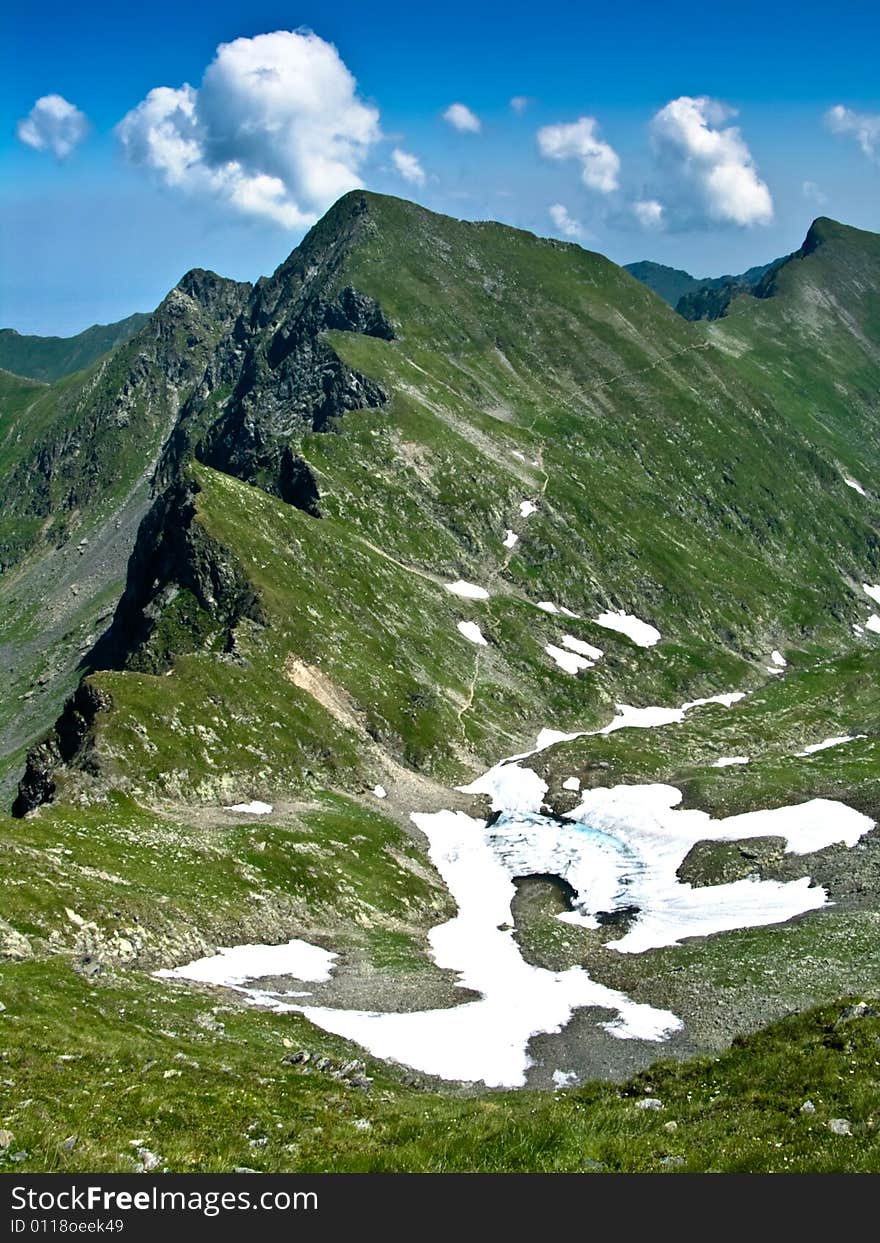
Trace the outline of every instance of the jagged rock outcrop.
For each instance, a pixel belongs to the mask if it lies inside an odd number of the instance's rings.
[[[62,766],[75,766],[82,769],[96,769],[97,765],[94,751],[92,727],[97,714],[110,706],[110,697],[84,679],[67,703],[61,715],[50,733],[28,753],[26,766],[12,810],[13,816],[20,817],[44,803],[51,801],[56,789],[55,772]]]
[[[218,340],[230,329],[252,287],[199,270],[188,273],[132,338],[99,362],[76,383],[64,383],[44,391],[36,400],[31,421],[38,433],[31,444],[23,443],[18,462],[8,478],[4,495],[4,516],[41,524],[46,539],[59,546],[70,536],[72,524],[94,504],[122,495],[146,473],[150,475],[182,403],[202,377]],[[0,531],[0,561],[7,569],[27,550],[26,546],[6,547]]]
[[[345,200],[316,227],[270,279],[258,282],[232,329],[219,344],[198,390],[186,404],[160,464],[159,478],[167,484],[190,455],[219,470],[259,486],[314,515],[319,513],[317,481],[297,449],[306,433],[332,431],[334,420],[349,410],[380,407],[388,399],[380,385],[344,364],[323,335],[328,330],[352,331],[392,341],[395,330],[376,301],[347,284],[337,289],[339,268],[367,214],[364,200],[356,195]]]
[[[171,666],[175,655],[209,645],[228,651],[235,627],[243,617],[262,624],[264,616],[258,597],[234,556],[209,535],[198,522],[196,504],[198,485],[191,479],[179,479],[157,499],[141,525],[128,568],[125,591],[117,607],[110,627],[86,660],[91,669],[133,669],[154,673],[164,672]]]

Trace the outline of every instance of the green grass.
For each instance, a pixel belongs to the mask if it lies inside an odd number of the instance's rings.
[[[352,1056],[351,1047],[315,1031],[295,1016],[279,1017],[246,1009],[231,996],[150,981],[135,975],[82,978],[58,960],[4,965],[2,971],[5,1094],[0,1122],[15,1135],[2,1167],[11,1171],[131,1171],[143,1147],[160,1157],[159,1167],[182,1172],[230,1170],[239,1165],[262,1171],[388,1171],[829,1172],[875,1172],[879,1169],[878,1018],[845,1019],[843,1002],[792,1017],[740,1041],[719,1057],[657,1066],[624,1086],[598,1085],[553,1094],[495,1093],[463,1098],[406,1087],[394,1069],[369,1061],[370,1090],[352,1089],[332,1076]],[[314,1055],[306,1067],[284,1064],[284,1054],[304,1046]],[[850,1120],[852,1135],[836,1136],[827,1126],[832,1117]],[[639,1110],[635,1102],[648,1094],[664,1102],[660,1111]],[[331,1060],[325,1071],[314,1068],[320,1055]],[[815,1113],[800,1111],[811,1099]],[[62,1145],[76,1136],[71,1152]]]

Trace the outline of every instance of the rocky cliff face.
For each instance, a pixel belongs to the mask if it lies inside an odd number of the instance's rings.
[[[184,398],[201,378],[218,338],[229,329],[251,287],[199,270],[188,273],[132,339],[73,382],[64,380],[43,392],[33,405],[5,487],[4,506],[7,517],[38,523],[45,538],[57,546],[69,538],[89,511],[121,497],[147,472],[151,472]],[[4,548],[0,535],[0,562],[7,568],[27,550],[21,546]]]
[[[166,672],[176,655],[193,650],[230,651],[239,621],[266,622],[258,599],[235,555],[208,536],[197,520],[197,486],[186,467],[194,459],[265,490],[315,518],[320,516],[318,481],[299,449],[307,432],[331,432],[338,417],[349,410],[380,407],[387,399],[382,387],[343,362],[322,335],[331,328],[391,340],[395,332],[376,301],[339,280],[340,266],[363,221],[363,205],[355,195],[333,221],[322,221],[272,277],[251,288],[202,270],[191,270],[170,294],[124,355],[112,361],[114,383],[105,378],[106,395],[92,403],[89,423],[41,446],[36,464],[40,483],[28,502],[48,513],[50,487],[81,461],[84,447],[104,445],[109,424],[127,431],[146,406],[170,422],[153,480],[157,496],[141,525],[128,566],[125,590],[109,629],[82,662],[86,670],[127,669],[153,673]],[[55,789],[54,770],[61,765],[79,764],[91,718],[70,701],[50,734],[31,750],[15,806],[18,816],[52,798]],[[90,503],[89,472],[76,471],[76,480],[56,500],[63,509]],[[69,744],[73,719],[77,722],[77,746]]]
[[[197,391],[186,404],[163,459],[159,476],[167,483],[190,455],[217,469],[257,485],[311,514],[318,514],[318,486],[305,460],[295,452],[305,433],[332,431],[334,419],[348,410],[381,407],[387,397],[379,385],[344,364],[322,335],[327,328],[355,332],[391,340],[395,331],[375,301],[346,284],[339,288],[339,268],[362,222],[363,213],[356,199],[349,217],[330,229],[323,220],[270,279],[258,283],[231,329],[219,343]]]

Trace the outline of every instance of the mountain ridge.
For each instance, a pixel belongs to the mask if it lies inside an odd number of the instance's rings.
[[[46,336],[23,334],[14,329],[0,329],[0,367],[16,374],[50,383],[89,367],[101,357],[132,337],[149,319],[149,313],[137,312],[121,320],[110,324],[97,324],[69,337]]]

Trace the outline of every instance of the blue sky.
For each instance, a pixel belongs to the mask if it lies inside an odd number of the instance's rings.
[[[880,6],[873,3],[708,6],[691,2],[516,5],[447,0],[443,5],[250,2],[216,0],[207,8],[156,0],[148,7],[47,3],[1,19],[6,62],[0,75],[0,324],[29,332],[68,334],[155,305],[188,268],[201,265],[244,280],[273,270],[337,193],[355,184],[416,199],[435,209],[470,218],[495,218],[545,234],[564,235],[623,263],[647,256],[704,275],[740,270],[796,248],[813,216],[824,213],[865,228],[880,230]],[[260,35],[313,30],[265,41]]]

